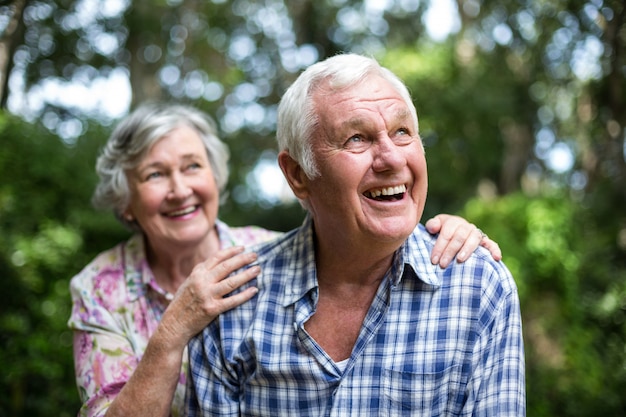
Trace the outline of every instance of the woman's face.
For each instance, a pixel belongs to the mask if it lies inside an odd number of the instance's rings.
[[[131,201],[124,215],[131,215],[140,225],[152,247],[183,248],[201,244],[214,229],[219,205],[219,191],[214,178],[204,145],[198,133],[190,127],[182,126],[173,130],[154,144],[146,156],[136,168],[127,172],[131,193]]]

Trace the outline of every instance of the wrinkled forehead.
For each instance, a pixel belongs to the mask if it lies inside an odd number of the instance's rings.
[[[401,119],[413,119],[417,128],[415,113],[415,108],[411,102],[407,102],[405,96],[390,82],[386,78],[376,74],[372,74],[362,80],[345,85],[338,86],[332,84],[327,80],[317,85],[316,89],[311,92],[311,97],[317,114],[320,119],[328,119],[339,120],[347,124],[359,124],[372,112],[384,114],[386,118]]]
[[[416,128],[418,127],[418,119],[416,109],[407,88],[398,79],[389,77],[382,73],[372,72],[357,80],[353,79],[349,80],[333,77],[325,77],[317,79],[311,86],[309,90],[309,97],[313,101],[319,116],[323,112],[333,112],[337,110],[330,105],[330,103],[343,104],[347,102],[354,102],[358,101],[365,102],[369,100],[380,100],[384,98],[403,101],[406,113],[412,118]]]

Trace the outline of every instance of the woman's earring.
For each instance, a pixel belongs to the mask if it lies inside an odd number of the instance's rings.
[[[124,216],[125,220],[130,223],[134,221],[134,219],[132,215],[133,214],[127,213]]]

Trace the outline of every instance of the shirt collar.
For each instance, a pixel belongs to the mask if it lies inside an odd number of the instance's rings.
[[[318,287],[315,259],[313,222],[311,217],[307,215],[301,227],[294,232],[293,240],[286,238],[291,244],[291,255],[287,258],[288,264],[284,271],[301,271],[302,275],[293,272],[287,282],[281,305],[286,306],[294,303],[310,291]],[[390,276],[391,285],[397,286],[405,274],[405,268],[410,268],[416,277],[430,286],[437,287],[441,286],[441,279],[437,272],[438,266],[431,263],[430,256],[435,239],[425,229],[422,225],[418,224],[414,231],[405,241],[396,252]]]
[[[291,242],[291,255],[287,260],[289,265],[284,269],[287,271],[294,271],[292,276],[287,281],[282,302],[283,307],[292,304],[313,289],[317,289],[318,285],[317,278],[317,271],[315,262],[314,237],[313,222],[311,216],[307,215],[304,220],[302,225],[292,233],[295,233],[292,240],[287,237],[287,242]],[[301,276],[297,271],[302,272]]]
[[[153,275],[147,263],[144,240],[143,236],[140,232],[131,236],[129,240],[123,245],[122,256],[123,261],[125,278],[130,301],[134,301],[145,295]]]
[[[220,244],[220,249],[225,249],[234,246],[238,244],[236,239],[233,235],[229,226],[223,222],[216,218],[215,223],[215,227],[217,231],[218,237]]]
[[[398,285],[404,275],[404,268],[411,268],[416,277],[425,283],[429,285],[437,287],[441,285],[441,278],[437,272],[438,266],[431,263],[430,256],[434,244],[435,238],[427,232],[425,228],[419,223],[413,232],[396,252],[395,262],[395,266],[399,272],[392,277],[392,285]]]

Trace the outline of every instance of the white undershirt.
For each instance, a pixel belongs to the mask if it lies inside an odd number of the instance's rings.
[[[335,362],[335,364],[342,372],[344,371],[349,360],[349,358],[346,359],[338,362]]]

